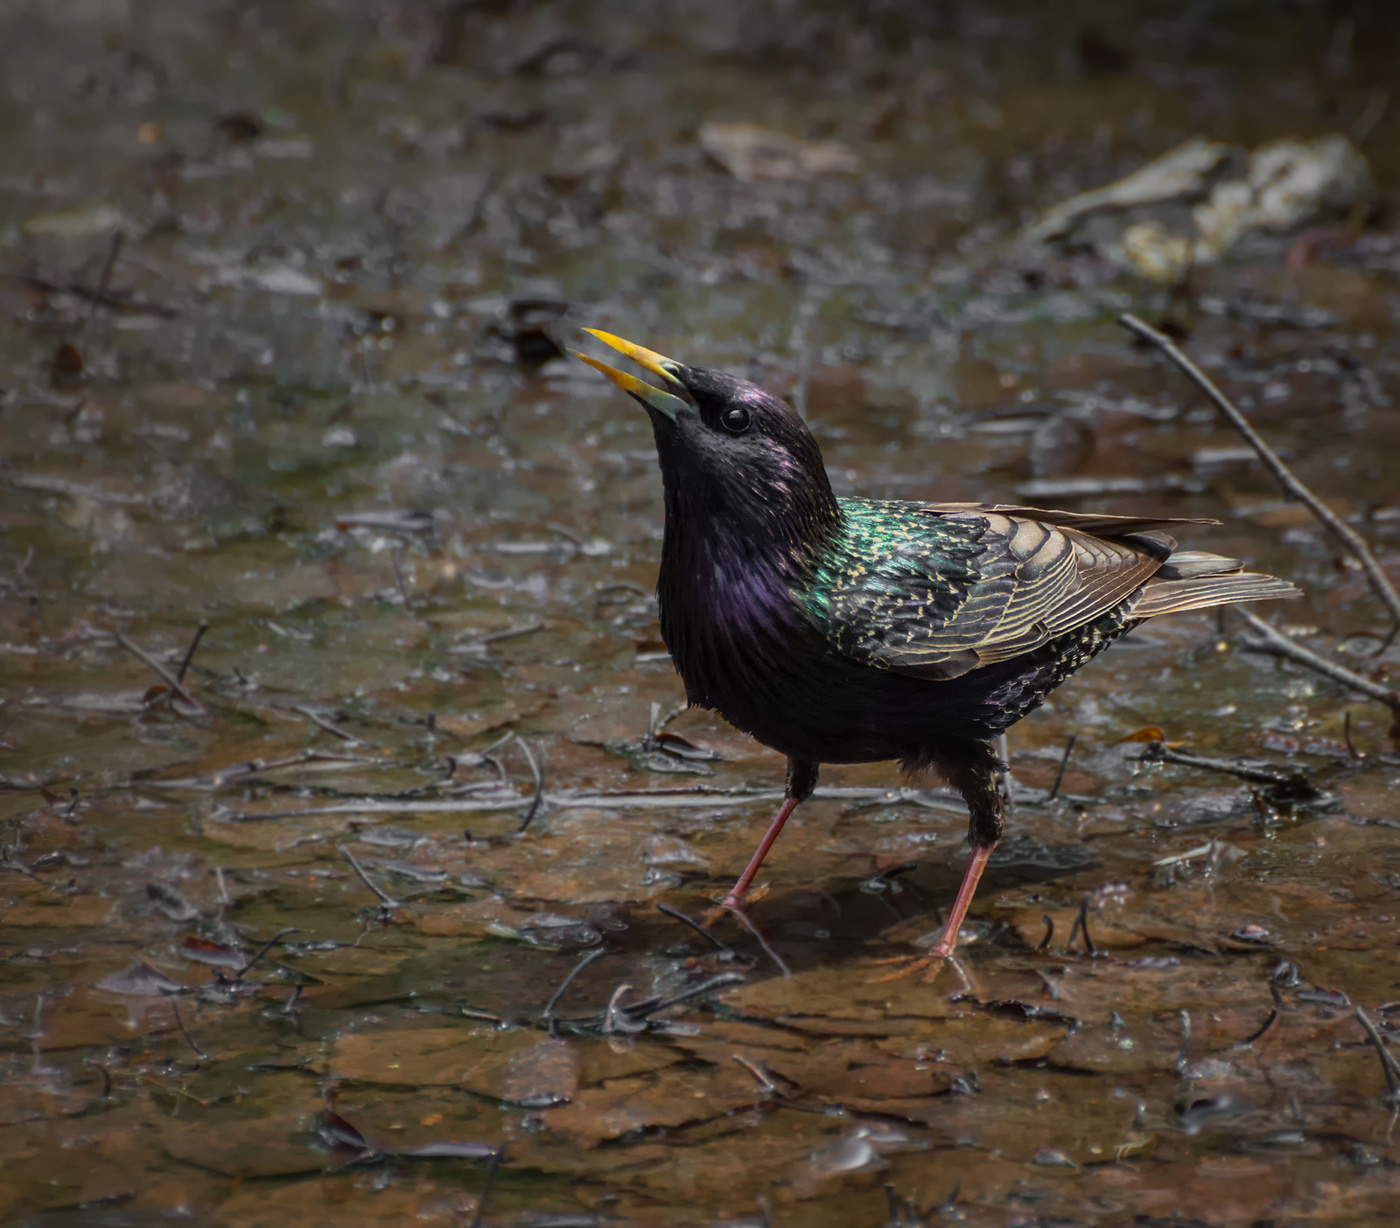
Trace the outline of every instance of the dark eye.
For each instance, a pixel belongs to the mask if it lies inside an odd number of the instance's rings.
[[[741,433],[747,430],[750,424],[750,414],[746,408],[737,406],[725,410],[721,416],[721,422],[726,429],[733,433]]]

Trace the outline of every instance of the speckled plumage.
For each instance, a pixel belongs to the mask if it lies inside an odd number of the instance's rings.
[[[991,740],[1145,616],[1233,601],[1297,595],[1291,584],[1241,571],[1237,561],[1179,549],[1169,527],[1200,522],[1095,515],[1012,507],[835,498],[811,432],[788,406],[750,383],[713,371],[690,367],[598,334],[668,381],[663,393],[590,359],[649,409],[663,477],[666,515],[658,593],[662,633],[691,703],[711,708],[789,758],[789,798],[810,794],[819,763],[899,759],[906,770],[936,768],[969,800],[971,844],[985,850],[999,839],[1003,820]],[[735,892],[739,898],[791,807],[783,811]]]

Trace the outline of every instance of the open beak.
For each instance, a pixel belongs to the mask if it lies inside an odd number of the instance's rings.
[[[688,403],[682,399],[577,351],[571,351],[576,357],[605,375],[626,393],[675,422],[679,413],[689,409]],[[684,385],[674,371],[681,365],[661,355],[603,331],[594,329],[584,329],[589,333],[621,352],[645,369],[659,376],[678,389],[684,390]]]

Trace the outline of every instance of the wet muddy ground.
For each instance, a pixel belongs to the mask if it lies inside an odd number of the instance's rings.
[[[1153,622],[1088,668],[1010,735],[1017,813],[974,907],[969,945],[933,982],[876,980],[935,933],[964,862],[965,811],[932,781],[905,789],[892,764],[828,770],[765,866],[750,920],[693,929],[747,860],[782,786],[781,759],[684,702],[654,618],[661,493],[645,417],[562,349],[596,324],[687,361],[742,371],[791,397],[814,425],[839,493],[1219,518],[1191,541],[1297,581],[1307,600],[1258,610],[1298,641],[1383,682],[1400,658],[1363,576],[1179,375],[1113,323],[1124,309],[1167,323],[1300,472],[1400,575],[1400,103],[1388,93],[1394,28],[1380,6],[1208,5],[1126,21],[1113,6],[899,5],[192,4],[161,0],[0,3],[0,1070],[0,1220],[35,1225],[758,1225],[784,1226],[1388,1223],[1400,1189],[1390,1037],[1400,1029],[1400,763],[1387,706],[1253,651],[1233,614]],[[1097,252],[1018,240],[1045,210],[1199,134],[1236,145],[1344,132],[1370,163],[1372,194],[1345,213],[1251,242],[1173,287],[1137,279]],[[1280,783],[1162,759],[1174,755],[1271,766]]]

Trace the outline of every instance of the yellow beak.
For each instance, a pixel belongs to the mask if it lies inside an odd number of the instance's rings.
[[[571,350],[574,356],[604,374],[622,390],[675,422],[679,413],[690,408],[686,401],[580,352]],[[660,376],[674,386],[683,390],[685,386],[673,370],[680,365],[661,355],[600,330],[584,329],[589,333],[621,352],[645,369]]]
[[[601,330],[588,328],[584,330],[631,359],[644,369],[660,376],[674,386],[683,389],[684,386],[674,371],[682,365],[664,356]]]

